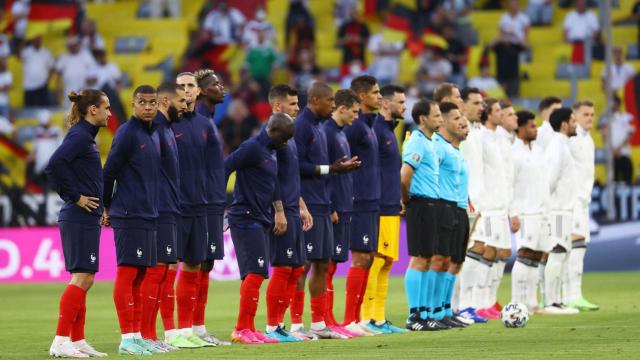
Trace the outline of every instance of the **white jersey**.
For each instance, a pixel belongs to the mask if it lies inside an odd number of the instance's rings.
[[[462,150],[469,167],[469,196],[472,204],[477,212],[481,213],[486,212],[493,212],[506,211],[508,206],[507,191],[508,184],[506,178],[505,164],[496,133],[483,126],[478,129],[471,131],[467,139],[463,144]]]
[[[576,198],[580,205],[587,206],[591,201],[591,197],[593,186],[595,179],[595,146],[592,138],[589,132],[578,125],[577,130],[577,136],[571,138],[569,142],[571,153],[575,162],[576,172],[576,180],[575,184],[576,190]]]
[[[535,215],[542,215],[546,213],[549,196],[549,184],[546,172],[546,165],[544,152],[540,146],[534,142],[529,145],[524,144],[522,140],[516,138],[514,144],[512,145],[513,177],[512,187],[514,196],[510,204],[510,211],[512,216]]]
[[[545,152],[545,165],[547,168],[550,195],[549,200],[549,208],[551,211],[572,212],[576,194],[576,168],[574,159],[573,159],[569,145],[569,138],[563,134],[555,132]]]
[[[504,160],[504,164],[506,179],[506,183],[510,185],[513,181],[513,171],[512,148],[513,142],[514,144],[515,134],[509,132],[501,126],[498,126],[496,130],[496,134],[498,141],[499,147]],[[507,204],[510,204],[512,200],[514,195],[512,186],[507,186]]]
[[[554,133],[553,129],[548,121],[543,121],[542,125],[537,129],[537,137],[535,141],[543,150],[547,150],[546,149]]]

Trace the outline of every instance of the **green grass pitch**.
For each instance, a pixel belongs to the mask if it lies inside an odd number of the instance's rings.
[[[187,350],[152,356],[164,359],[205,359],[216,358],[253,359],[257,358],[288,359],[335,358],[441,359],[640,359],[640,273],[585,273],[585,296],[602,307],[600,311],[572,316],[533,316],[525,329],[507,329],[498,321],[458,330],[391,335],[345,340],[329,340],[291,344],[240,346]],[[38,285],[0,285],[0,359],[43,359],[48,357],[48,350],[55,331],[58,299],[65,284],[42,284]],[[97,283],[88,295],[86,337],[98,350],[108,352],[111,358],[119,358],[117,351],[119,340],[117,320],[111,294],[112,283]],[[239,282],[211,282],[206,322],[209,330],[225,339],[229,338],[237,312]],[[387,311],[389,319],[399,325],[403,325],[406,309],[402,278],[396,277],[391,280]],[[344,280],[339,278],[336,282],[336,313],[341,319],[343,308]],[[265,322],[264,290],[267,286],[265,281],[260,300],[261,304],[255,324],[262,329]],[[510,278],[505,276],[499,298],[502,304],[507,303],[510,292]],[[160,320],[157,328],[162,335]],[[305,316],[309,314],[308,303]]]

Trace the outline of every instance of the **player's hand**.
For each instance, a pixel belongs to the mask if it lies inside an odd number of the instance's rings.
[[[80,197],[76,203],[76,205],[84,209],[88,212],[90,212],[99,207],[99,198],[80,195]]]
[[[335,211],[331,213],[331,220],[333,224],[337,224],[339,221],[339,217],[336,211]]]
[[[110,219],[109,210],[105,208],[102,215],[101,220],[101,225],[104,226],[110,226]]]
[[[283,211],[279,211],[275,213],[274,226],[273,233],[277,236],[281,236],[286,232],[287,228],[287,221],[285,215]]]
[[[404,217],[406,214],[406,207],[403,200],[402,202],[401,200],[400,205],[401,203],[401,208],[400,213],[399,215]]]
[[[516,216],[510,218],[510,222],[511,230],[514,234],[515,233],[519,231],[521,225],[518,217]]]
[[[344,174],[355,170],[361,166],[361,162],[356,155],[350,159],[348,159],[345,157],[336,160],[330,167],[330,173]]]
[[[300,214],[303,225],[303,231],[305,232],[310,230],[313,226],[313,218],[309,211],[306,209],[300,211]]]

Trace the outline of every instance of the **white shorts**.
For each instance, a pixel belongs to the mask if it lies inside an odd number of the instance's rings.
[[[573,225],[572,226],[572,234],[574,234],[583,237],[587,243],[590,241],[590,229],[589,206],[577,205],[574,208],[572,218]]]
[[[567,251],[571,251],[572,214],[568,212],[551,212],[549,217],[550,235],[550,240],[547,252],[557,245],[564,247]]]
[[[489,215],[481,215],[481,216],[476,225],[477,237],[471,237],[472,240],[484,241],[486,245],[492,246],[501,249],[511,249],[511,232],[508,217],[504,214],[491,214]]]
[[[519,217],[520,223],[520,230],[515,234],[517,246],[519,248],[526,248],[537,251],[545,251],[549,249],[549,223],[544,215],[523,215]]]

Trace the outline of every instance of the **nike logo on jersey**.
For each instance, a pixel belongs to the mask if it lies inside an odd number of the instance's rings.
[[[176,139],[182,137],[183,134],[181,133],[175,133],[175,137]]]
[[[139,145],[140,149],[144,149],[146,146],[146,144],[141,144]]]

